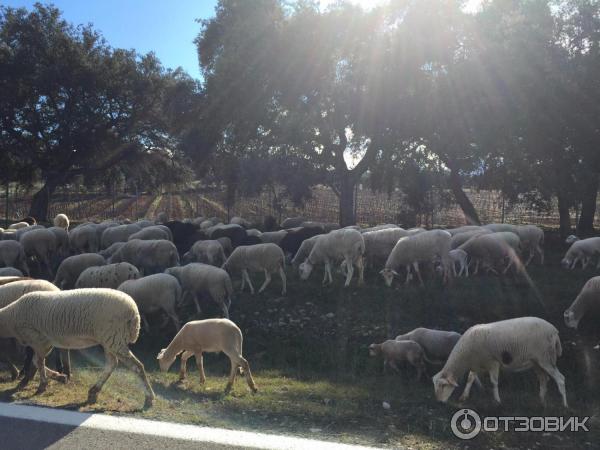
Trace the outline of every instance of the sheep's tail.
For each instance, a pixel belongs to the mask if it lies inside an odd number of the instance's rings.
[[[128,339],[127,343],[131,344],[136,342],[139,336],[140,328],[140,323],[141,321],[139,312],[136,310],[133,316],[127,323]]]
[[[562,354],[562,347],[558,333],[557,333],[555,334],[554,335],[554,347],[556,355],[557,358],[561,356]]]

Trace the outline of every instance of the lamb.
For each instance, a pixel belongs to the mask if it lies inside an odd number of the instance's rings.
[[[87,224],[85,225],[76,227],[69,232],[69,242],[71,250],[77,253],[86,253],[84,252],[96,253],[99,248],[99,240],[97,230],[95,224]]]
[[[451,352],[462,335],[452,331],[446,331],[423,328],[416,328],[410,332],[397,336],[394,340],[401,341],[413,341],[419,344],[424,350],[427,360],[443,363],[447,360]]]
[[[56,215],[53,221],[54,226],[57,227],[61,228],[67,231],[68,231],[69,226],[70,224],[69,219],[66,215],[61,213]]]
[[[94,253],[84,253],[65,258],[61,263],[57,271],[56,276],[53,282],[56,286],[63,290],[68,289],[73,289],[77,280],[83,271],[90,267],[106,266],[106,261],[101,255]]]
[[[146,227],[128,237],[128,242],[135,239],[146,240],[171,240],[168,233],[164,230],[155,226]]]
[[[0,277],[10,276],[19,277],[23,277],[23,273],[19,270],[13,267],[3,267],[5,268],[0,268]]]
[[[192,321],[185,324],[174,338],[167,348],[161,350],[157,357],[161,371],[166,372],[180,353],[182,353],[181,360],[180,381],[185,380],[187,361],[191,356],[195,356],[201,383],[206,381],[203,365],[203,352],[224,352],[230,360],[231,364],[230,376],[224,393],[229,393],[233,386],[239,368],[242,369],[248,385],[252,391],[256,393],[258,389],[253,379],[249,364],[242,354],[243,335],[241,331],[236,324],[227,319],[208,319],[206,320]]]
[[[321,263],[325,265],[323,284],[329,279],[329,283],[333,283],[331,268],[332,263],[342,260],[345,262],[347,272],[345,286],[349,286],[354,270],[354,264],[357,268],[359,273],[359,285],[364,284],[364,275],[363,256],[365,249],[365,245],[363,237],[361,233],[352,229],[344,229],[340,230],[335,230],[327,234],[319,236],[314,246],[306,260],[299,267],[300,278],[305,281],[309,277],[314,265]]]
[[[166,240],[143,240],[135,239],[127,242],[114,253],[110,259],[110,263],[124,262],[128,262],[137,267],[142,274],[149,274],[163,272],[166,268],[179,265],[179,257],[176,246],[170,241]]]
[[[37,391],[38,395],[46,390],[48,382],[47,376],[64,380],[64,376],[45,368],[45,357],[54,346],[65,349],[80,349],[98,345],[103,347],[106,359],[105,369],[96,384],[92,386],[88,393],[88,403],[95,403],[99,392],[116,367],[119,360],[134,371],[141,379],[145,387],[145,408],[152,405],[155,395],[146,375],[143,364],[129,350],[128,345],[137,342],[140,326],[140,316],[135,302],[127,294],[109,289],[83,289],[79,290],[55,292],[33,292],[25,295],[15,302],[0,310],[0,337],[14,337],[21,343],[33,348],[35,355],[35,364],[40,369],[40,383]],[[28,373],[21,385],[25,386],[34,374]]]
[[[398,227],[393,228],[386,228],[374,231],[367,232],[363,232],[362,235],[365,242],[365,265],[373,265],[375,261],[385,262],[396,244],[401,238],[407,236],[407,231]]]
[[[131,296],[137,304],[145,330],[149,333],[150,328],[145,315],[162,309],[172,321],[177,331],[180,331],[180,321],[175,311],[175,306],[180,302],[182,295],[182,289],[177,279],[171,275],[160,273],[133,280],[129,280],[122,283],[117,289]]]
[[[494,232],[480,227],[477,227],[478,229],[473,230],[455,234],[452,237],[450,246],[451,250],[459,247],[473,237],[478,236],[484,234],[490,234]]]
[[[410,271],[411,265],[415,270],[422,286],[424,284],[419,271],[419,263],[430,262],[437,258],[439,259],[442,267],[444,282],[448,280],[451,268],[451,263],[449,255],[451,235],[446,231],[442,230],[431,230],[421,232],[412,236],[408,236],[400,239],[394,247],[387,260],[384,268],[380,273],[383,277],[387,286],[391,287],[394,276],[399,276],[397,271],[401,267],[405,267],[407,271],[406,284],[410,282]]]
[[[27,264],[26,257],[22,244],[17,241],[8,240],[6,241],[0,241],[0,261],[4,266],[18,268],[22,270],[25,274],[29,275],[29,269]]]
[[[521,317],[485,324],[475,325],[465,332],[452,351],[443,369],[432,378],[436,397],[439,401],[446,402],[465,373],[469,372],[467,385],[459,400],[463,401],[468,398],[470,389],[478,374],[488,372],[493,388],[494,399],[499,403],[498,379],[500,368],[511,371],[535,370],[540,386],[539,394],[541,401],[545,402],[548,378],[552,376],[562,397],[563,406],[567,407],[565,379],[556,366],[556,362],[562,351],[558,330],[545,320],[534,317]]]
[[[115,242],[124,242],[128,240],[129,236],[141,230],[139,226],[135,224],[127,224],[107,228],[102,232],[101,241],[101,248],[105,249]]]
[[[567,327],[576,329],[582,317],[593,307],[600,301],[600,276],[596,276],[588,280],[570,306],[564,313],[564,320]]]
[[[407,362],[417,369],[417,380],[419,380],[426,371],[425,363],[426,357],[422,347],[417,343],[411,340],[405,340],[401,341],[395,340],[387,340],[379,345],[374,343],[369,346],[369,352],[370,356],[375,356],[382,355],[384,360],[384,372],[387,367],[390,367],[399,373],[398,363],[402,363]]]
[[[453,276],[460,276],[464,273],[466,278],[469,276],[468,261],[468,257],[467,253],[463,250],[458,248],[456,249],[450,250],[448,254],[452,263]],[[459,269],[456,269],[457,265]]]
[[[561,265],[565,268],[573,270],[578,262],[580,262],[583,269],[586,269],[592,258],[600,256],[600,237],[592,237],[574,242],[568,250],[561,262]],[[596,268],[600,268],[600,258],[599,260]]]
[[[42,228],[33,230],[23,235],[20,239],[25,255],[29,257],[35,257],[39,265],[44,264],[49,275],[53,277],[53,272],[50,260],[56,249],[57,245],[55,234],[50,230]]]
[[[223,269],[200,263],[191,263],[185,266],[168,268],[165,272],[176,277],[180,283],[183,290],[184,297],[188,293],[192,295],[198,314],[201,310],[198,301],[198,296],[204,293],[208,293],[214,302],[216,302],[221,308],[225,317],[229,317],[229,308],[231,304],[231,298],[233,291],[231,280],[227,272]]]
[[[457,248],[466,252],[471,260],[475,260],[475,267],[474,274],[478,273],[480,264],[487,269],[497,273],[496,268],[501,268],[504,275],[514,264],[518,269],[522,269],[522,265],[519,258],[514,251],[503,239],[495,237],[495,233],[490,234],[484,234],[473,237]]]
[[[190,262],[196,262],[203,263],[219,267],[224,263],[226,259],[223,248],[220,242],[216,240],[207,240],[205,241],[199,241],[194,244],[188,253],[189,254],[188,258]]]
[[[308,257],[317,240],[321,235],[317,235],[305,240],[304,240],[295,255],[291,262],[294,268],[297,269],[302,262]]]
[[[80,274],[75,284],[75,288],[107,288],[116,289],[122,283],[127,280],[140,278],[140,273],[136,267],[126,262],[111,264],[100,266],[89,267]]]
[[[285,263],[285,256],[282,249],[275,244],[270,243],[247,246],[240,246],[236,248],[222,266],[227,272],[241,271],[242,275],[242,283],[241,290],[243,291],[246,282],[248,283],[252,294],[254,294],[254,288],[251,282],[248,272],[259,272],[264,271],[265,275],[265,280],[258,292],[263,292],[270,282],[272,273],[278,272],[282,283],[282,295],[286,295],[286,277],[284,269]]]

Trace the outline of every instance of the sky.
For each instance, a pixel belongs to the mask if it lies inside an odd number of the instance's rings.
[[[134,49],[141,53],[154,51],[165,67],[174,68],[180,66],[194,78],[200,78],[200,74],[196,49],[193,42],[201,27],[194,19],[212,17],[217,0],[55,0],[47,3],[52,3],[62,11],[65,19],[74,24],[84,24],[93,23],[95,29],[101,31],[107,41],[112,47]],[[36,0],[0,0],[2,6],[31,8]]]
[[[51,2],[61,10],[65,19],[75,25],[92,23],[95,29],[100,31],[112,47],[119,48],[134,49],[143,54],[153,50],[165,67],[174,69],[180,66],[194,78],[200,78],[200,73],[196,49],[193,42],[201,27],[194,20],[213,17],[217,0],[55,0]],[[0,0],[0,5],[31,8],[36,0]],[[365,8],[382,3],[384,0],[348,0]],[[482,0],[468,0],[466,9],[475,8]],[[321,7],[325,8],[336,0],[320,0]]]

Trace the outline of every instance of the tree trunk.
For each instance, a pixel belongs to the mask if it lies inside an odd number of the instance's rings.
[[[476,211],[472,203],[463,190],[462,185],[462,181],[459,174],[456,170],[451,170],[449,180],[450,187],[457,202],[461,208],[469,225],[480,225],[480,220]]]
[[[558,194],[558,205],[559,215],[560,233],[561,237],[565,238],[567,236],[571,234],[571,221],[570,216],[569,205],[564,196]]]
[[[597,197],[600,179],[598,174],[593,174],[584,188],[581,213],[577,226],[577,235],[580,237],[588,236],[594,233],[594,221],[597,204]]]
[[[344,173],[341,177],[340,193],[339,198],[339,223],[341,227],[357,224],[356,223],[354,204],[354,189],[355,183],[352,178],[348,173]]]
[[[50,180],[46,180],[45,183],[41,189],[33,195],[29,213],[30,216],[35,218],[39,222],[48,220],[48,212],[50,200],[57,186],[56,182]]]

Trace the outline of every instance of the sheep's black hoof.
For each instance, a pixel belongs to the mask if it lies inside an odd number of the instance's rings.
[[[98,390],[93,388],[91,389],[90,389],[88,393],[87,404],[93,404],[97,402]]]
[[[147,396],[145,399],[144,405],[144,409],[148,409],[152,407],[155,397],[153,396]]]

